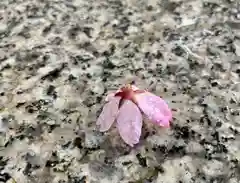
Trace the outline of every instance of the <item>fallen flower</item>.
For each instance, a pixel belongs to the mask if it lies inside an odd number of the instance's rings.
[[[128,85],[121,88],[114,93],[109,94],[106,98],[107,103],[105,104],[96,124],[100,126],[99,131],[104,132],[108,130],[116,119],[116,125],[118,130],[121,137],[128,145],[132,146],[138,143],[141,135],[142,123],[142,112],[147,116],[150,121],[163,127],[169,127],[172,119],[172,113],[166,102],[161,98],[147,91],[138,89],[135,85]]]

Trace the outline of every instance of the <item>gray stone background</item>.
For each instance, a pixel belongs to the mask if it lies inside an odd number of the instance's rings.
[[[237,0],[86,0],[0,0],[0,147],[0,181],[12,182],[11,176],[18,183],[125,183],[240,183],[240,118],[239,114],[240,90],[240,4]],[[95,122],[104,104],[104,98],[108,92],[134,80],[137,86],[150,91],[164,98],[174,110],[174,120],[170,129],[159,128],[145,121],[140,143],[132,149],[122,141],[114,127],[104,134],[97,131]]]

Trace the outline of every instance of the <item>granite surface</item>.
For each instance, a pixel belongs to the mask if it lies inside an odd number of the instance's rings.
[[[95,0],[0,0],[0,7],[0,175],[0,182],[32,183],[162,183],[240,183],[240,178],[240,49],[240,4],[238,0]],[[97,132],[96,120],[104,104],[104,99],[107,93],[129,82],[134,82],[138,87],[149,90],[165,99],[173,110],[174,120],[170,129],[163,129],[145,121],[140,143],[132,149],[121,140],[115,127],[105,133]]]

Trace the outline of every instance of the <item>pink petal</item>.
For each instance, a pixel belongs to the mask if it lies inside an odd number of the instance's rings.
[[[139,90],[139,88],[134,85],[131,85],[132,90],[135,91]]]
[[[170,122],[172,119],[172,114],[170,109],[165,101],[161,98],[149,92],[143,92],[145,93],[137,94],[135,95],[136,99],[137,102],[139,107],[142,111],[151,121],[160,125],[161,126],[165,127],[169,127],[170,126]]]
[[[107,102],[114,98],[117,93],[121,92],[121,89],[118,89],[117,91],[109,93],[106,97],[105,100]]]
[[[104,105],[103,109],[98,119],[97,120],[97,125],[100,125],[100,129],[98,129],[102,132],[107,131],[111,126],[115,120],[118,114],[119,110],[119,103],[121,99],[121,97],[112,97],[110,101]]]
[[[123,104],[120,109],[119,114],[117,118],[117,127],[119,131],[119,133],[122,138],[128,145],[133,146],[133,145],[138,143],[141,135],[142,121],[142,115],[138,107],[133,102],[129,100],[125,100]]]

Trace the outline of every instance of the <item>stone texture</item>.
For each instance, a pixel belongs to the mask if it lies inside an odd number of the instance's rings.
[[[239,163],[240,159],[240,104],[240,63],[239,59],[240,51],[240,5],[238,1],[220,0],[216,1],[202,0],[189,1],[177,0],[105,0],[99,1],[81,0],[58,1],[54,0],[1,0],[0,5],[0,149],[0,182],[11,182],[12,178],[18,183],[78,183],[83,182],[138,183],[142,182],[165,183],[240,183]],[[163,129],[145,121],[140,143],[132,149],[122,141],[114,126],[106,133],[97,132],[96,120],[104,103],[104,99],[107,93],[129,82],[134,82],[138,86],[163,97],[173,110],[174,119],[170,129]]]

